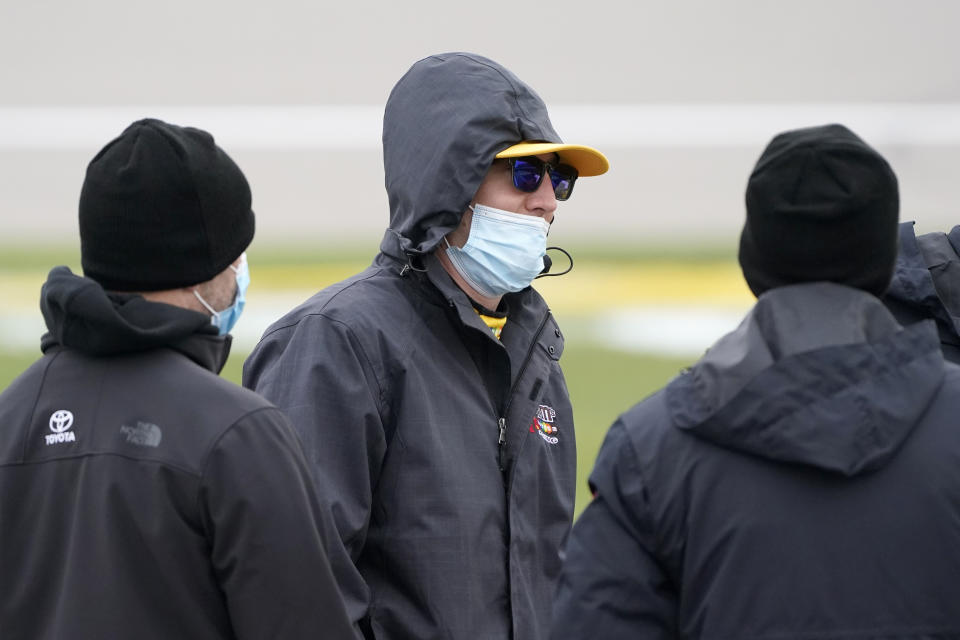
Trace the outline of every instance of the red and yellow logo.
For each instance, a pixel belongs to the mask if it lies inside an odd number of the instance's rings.
[[[557,436],[558,430],[554,423],[556,419],[556,413],[554,409],[546,405],[539,405],[536,413],[530,425],[530,432],[535,432],[548,443],[553,445],[557,444],[559,440]]]

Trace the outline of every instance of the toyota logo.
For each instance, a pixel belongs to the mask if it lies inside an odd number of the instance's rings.
[[[57,410],[51,416],[49,422],[50,430],[56,433],[60,433],[66,431],[72,426],[74,418],[72,413],[67,410]]]

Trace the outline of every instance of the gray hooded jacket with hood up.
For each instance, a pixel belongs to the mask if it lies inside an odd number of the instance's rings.
[[[571,407],[560,366],[564,338],[540,295],[532,287],[504,297],[509,317],[498,342],[432,253],[446,234],[456,227],[499,150],[526,139],[560,142],[540,98],[510,72],[486,58],[456,52],[420,60],[396,85],[386,105],[383,140],[390,223],[371,268],[325,289],[272,325],[244,366],[244,383],[284,409],[304,440],[320,492],[331,509],[340,544],[331,559],[351,616],[364,636],[372,638],[467,639],[542,638],[547,631],[553,593],[574,505],[575,447]]]
[[[716,343],[699,362],[660,391],[629,410],[611,428],[590,479],[597,496],[578,521],[571,536],[555,609],[553,638],[737,639],[820,640],[847,638],[924,639],[960,637],[957,586],[960,580],[960,368],[944,362],[932,321],[901,328],[875,296],[832,282],[777,287],[763,294],[739,328]]]

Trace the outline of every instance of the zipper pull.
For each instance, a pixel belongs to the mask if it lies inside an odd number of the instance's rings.
[[[498,420],[499,430],[498,451],[499,468],[502,473],[505,469],[505,448],[504,446],[506,438],[506,421],[504,417],[500,417]]]

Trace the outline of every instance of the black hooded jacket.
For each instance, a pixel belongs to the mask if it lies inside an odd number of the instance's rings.
[[[899,248],[894,276],[884,298],[884,302],[900,323],[906,325],[925,319],[933,319],[936,323],[944,356],[950,362],[960,364],[960,226],[956,226],[948,233],[937,232],[916,236],[913,222],[900,223]]]
[[[107,294],[97,283],[59,267],[51,270],[40,304],[50,332],[42,339],[43,356],[0,394],[0,635],[3,639],[120,638],[345,638],[352,633],[324,551],[322,519],[300,444],[282,414],[259,396],[217,377],[229,349],[229,338],[220,338],[206,315],[124,294]]]
[[[843,638],[926,639],[960,637],[960,436],[960,368],[944,362],[931,321],[902,328],[876,298],[862,291],[827,282],[780,287],[763,294],[737,330],[718,341],[694,367],[620,417],[609,432],[590,479],[597,496],[574,526],[556,600],[553,639],[593,638],[826,640]]]
[[[398,83],[387,104],[384,122],[385,173],[392,215],[378,255],[368,270],[322,291],[270,327],[244,367],[244,382],[282,408],[300,433],[317,475],[318,489],[331,508],[340,545],[330,556],[351,617],[366,637],[384,639],[536,640],[547,634],[552,595],[573,513],[576,457],[571,405],[560,365],[564,338],[543,299],[532,287],[504,297],[509,317],[498,342],[432,252],[445,234],[455,228],[499,150],[523,140],[558,141],[539,98],[508,71],[487,59],[467,54],[447,54],[422,60]]]

